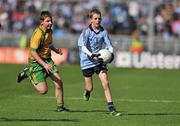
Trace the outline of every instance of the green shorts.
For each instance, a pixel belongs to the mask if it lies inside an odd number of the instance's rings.
[[[57,66],[56,66],[51,58],[46,58],[48,59],[43,59],[46,63],[51,64],[53,66],[53,70],[51,74],[48,74],[44,68],[44,67],[39,64],[38,62],[34,61],[29,61],[29,70],[27,74],[31,82],[32,83],[36,85],[42,82],[45,82],[47,77],[52,75],[54,73],[58,73],[58,69]]]

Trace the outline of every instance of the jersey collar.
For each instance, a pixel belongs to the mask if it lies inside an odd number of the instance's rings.
[[[39,28],[44,35],[46,33],[41,27],[40,25]]]
[[[99,31],[97,32],[93,31],[95,30],[93,29],[91,23],[89,26],[89,29],[95,33],[95,34],[99,34],[100,32],[104,31],[104,29],[101,25]]]
[[[41,26],[39,26],[39,28],[42,32],[42,33],[46,34],[44,33],[52,33],[52,29],[45,31],[43,30]]]

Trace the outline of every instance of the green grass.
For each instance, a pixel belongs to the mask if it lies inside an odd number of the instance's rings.
[[[87,102],[82,99],[82,96],[84,87],[82,74],[78,65],[61,65],[59,68],[64,83],[65,99],[65,105],[73,111],[69,113],[61,113],[55,112],[56,106],[54,95],[54,87],[51,81],[48,79],[49,90],[47,95],[42,95],[38,94],[30,83],[26,80],[19,84],[16,83],[16,74],[22,69],[23,65],[1,65],[0,66],[0,126],[76,126],[176,126],[180,125],[180,75],[179,70],[166,70],[134,69],[110,68],[109,71],[110,84],[113,95],[114,102],[118,111],[119,111],[124,115],[117,117],[111,117],[107,110],[106,103],[100,82],[96,76],[94,76],[94,90],[91,99]]]

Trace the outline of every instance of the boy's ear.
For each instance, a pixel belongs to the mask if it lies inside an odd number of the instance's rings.
[[[40,20],[40,25],[43,24],[43,20]]]

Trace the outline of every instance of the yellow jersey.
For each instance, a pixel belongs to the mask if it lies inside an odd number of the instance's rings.
[[[49,46],[52,42],[52,30],[48,31],[49,32],[45,32],[40,28],[42,27],[37,27],[34,32],[31,38],[30,43],[30,50],[32,51],[36,51],[41,58],[49,58],[51,57],[51,53],[50,52]],[[29,58],[29,59],[34,61],[35,60],[30,53]]]

